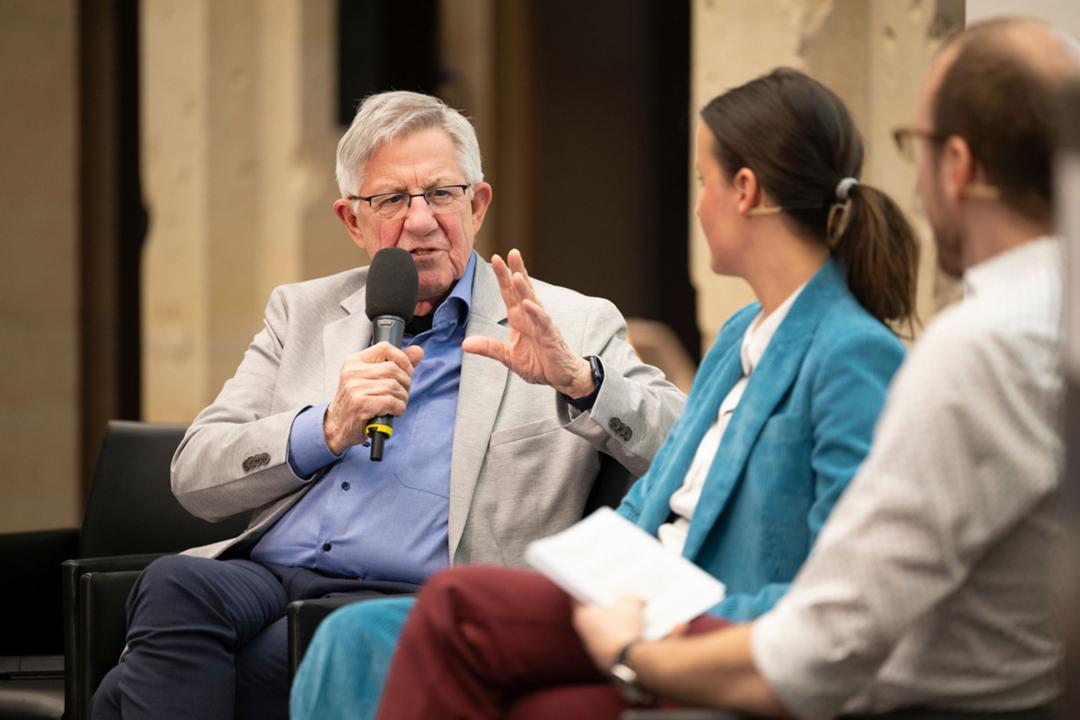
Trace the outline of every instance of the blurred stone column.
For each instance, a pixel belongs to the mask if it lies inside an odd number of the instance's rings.
[[[245,347],[261,326],[263,308],[272,286],[338,271],[366,262],[366,257],[345,236],[329,208],[338,195],[334,180],[334,149],[341,131],[334,120],[335,6],[332,0],[143,0],[141,17],[142,49],[143,176],[150,223],[144,265],[144,419],[187,422],[212,399],[240,362]]]
[[[896,199],[921,231],[923,247],[918,308],[924,322],[952,295],[951,285],[943,284],[934,268],[933,246],[914,197],[914,167],[904,165],[893,150],[890,132],[894,126],[911,124],[919,87],[935,51],[946,33],[963,26],[963,0],[908,0],[867,4],[861,0],[694,0],[693,38],[692,117],[714,96],[783,64],[804,71],[833,89],[846,103],[864,137],[868,153],[862,181],[878,186]],[[694,217],[691,239],[691,275],[698,292],[698,319],[706,348],[729,315],[754,298],[742,280],[719,277],[710,272],[707,244]],[[696,207],[696,189],[689,211]]]
[[[0,349],[0,396],[4,400],[0,415],[0,461],[5,471],[0,489],[0,532],[78,525],[81,512],[80,453],[79,198],[78,5],[70,0],[0,0],[0,127]]]

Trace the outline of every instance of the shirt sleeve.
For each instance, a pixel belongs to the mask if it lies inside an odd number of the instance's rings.
[[[815,548],[788,593],[771,612],[756,622],[751,635],[754,663],[783,702],[796,716],[814,720],[836,717],[849,699],[868,686],[908,628],[964,583],[972,568],[992,544],[1056,489],[1055,447],[1060,446],[1051,405],[1056,394],[1053,369],[1032,366],[1032,357],[1051,357],[1053,353],[1032,354],[1018,339],[952,322],[931,327],[898,375],[876,433],[870,455],[824,527]]]
[[[323,421],[328,404],[327,402],[317,406],[306,407],[297,414],[292,425],[289,438],[288,461],[294,473],[300,478],[308,479],[322,468],[340,459],[343,455],[335,455],[327,445],[323,428]]]

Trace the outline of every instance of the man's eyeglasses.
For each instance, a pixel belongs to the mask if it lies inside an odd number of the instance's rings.
[[[391,219],[405,214],[411,206],[413,198],[422,197],[433,213],[438,214],[452,211],[459,206],[469,185],[460,184],[434,187],[419,193],[395,192],[374,194],[369,196],[350,195],[347,199],[367,202],[376,214],[384,218]]]
[[[910,162],[916,162],[916,139],[922,139],[937,144],[944,141],[944,136],[933,131],[910,127],[893,129],[892,136],[899,152],[904,159]]]

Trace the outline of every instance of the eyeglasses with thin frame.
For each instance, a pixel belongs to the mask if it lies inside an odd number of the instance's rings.
[[[381,217],[391,219],[401,216],[408,211],[414,198],[423,197],[432,212],[436,214],[449,212],[457,208],[470,186],[465,184],[457,184],[434,187],[419,193],[393,192],[373,194],[369,196],[351,195],[347,196],[349,200],[367,202],[374,212]]]
[[[910,127],[896,128],[893,132],[894,140],[901,155],[910,162],[914,162],[916,158],[915,139],[922,139],[934,144],[941,144],[947,136],[932,131]],[[962,195],[968,199],[979,200],[999,200],[1002,194],[1000,188],[994,185],[976,182],[967,184],[962,190]]]
[[[933,131],[912,127],[903,127],[892,130],[892,136],[900,154],[906,161],[914,163],[916,159],[916,139],[922,139],[934,144],[938,144],[944,141],[944,136]]]

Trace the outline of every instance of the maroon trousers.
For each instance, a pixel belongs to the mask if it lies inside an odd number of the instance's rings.
[[[411,718],[512,718],[516,720],[558,717],[616,718],[628,706],[591,661],[571,623],[571,601],[568,595],[541,575],[514,569],[473,566],[440,571],[424,587],[404,629],[390,669],[378,717],[382,720],[405,720]],[[721,627],[727,623],[705,615],[693,621],[689,632],[703,632]]]

